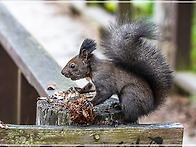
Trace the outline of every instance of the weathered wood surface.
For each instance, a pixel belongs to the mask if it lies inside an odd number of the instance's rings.
[[[69,80],[66,79],[60,74],[61,68],[54,60],[45,50],[35,39],[32,35],[27,32],[14,18],[10,13],[5,7],[4,5],[0,3],[0,21],[1,19],[0,28],[0,43],[5,51],[6,51],[11,58],[17,66],[22,72],[27,80],[36,90],[39,94],[39,95],[44,96],[50,95],[54,92],[47,90],[47,85],[53,83],[57,84],[57,89],[55,90],[60,90],[67,89],[71,86],[74,86],[74,83]]]
[[[177,72],[176,74],[175,72],[174,80],[175,84],[184,90],[190,93],[195,94],[196,94],[196,74],[185,72]]]
[[[47,101],[43,100],[38,100],[37,103],[37,110],[36,121],[36,125],[75,125],[70,119],[70,115],[68,110],[63,106],[56,105],[52,103],[48,103]],[[94,111],[96,115],[96,117],[95,121],[98,122],[104,123],[105,121],[112,120],[122,120],[123,116],[123,114],[121,111],[114,108],[109,109],[111,105],[118,102],[118,100],[114,98],[110,98],[102,104],[98,105],[99,106],[94,107]],[[105,111],[108,110],[110,111]]]
[[[182,125],[178,123],[167,123],[165,124],[155,124],[133,125],[125,125],[127,126],[121,125],[116,127],[108,126],[104,126],[74,127],[52,126],[38,126],[8,125],[8,129],[0,129],[0,143],[4,145],[14,144],[17,145],[42,145],[46,144],[49,145],[85,145],[91,145],[89,146],[103,144],[112,146],[113,145],[130,145],[134,144],[136,145],[140,145],[144,144],[150,146],[151,142],[152,143],[160,146],[164,144],[164,146],[175,144],[178,144],[178,146],[182,146],[183,129]]]

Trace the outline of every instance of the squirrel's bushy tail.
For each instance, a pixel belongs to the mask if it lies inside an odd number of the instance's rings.
[[[103,35],[102,42],[103,52],[106,56],[108,58],[117,65],[122,68],[141,76],[148,82],[152,89],[155,99],[154,98],[155,104],[155,108],[163,101],[172,85],[172,78],[173,80],[172,72],[169,68],[169,66],[166,61],[166,59],[157,48],[156,46],[152,44],[149,40],[156,40],[160,38],[160,36],[156,25],[152,22],[150,22],[145,19],[139,20],[132,23],[128,21],[122,23],[112,24],[110,26]]]

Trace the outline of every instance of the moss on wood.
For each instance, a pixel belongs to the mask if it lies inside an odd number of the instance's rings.
[[[28,126],[8,125],[8,129],[0,129],[0,140],[1,144],[12,144],[37,145],[52,144],[50,145],[59,144],[72,144],[76,145],[83,144],[130,144],[128,145],[135,144],[151,144],[149,143],[158,144],[177,144],[181,145],[183,136],[183,128],[181,124],[177,123],[166,123],[168,124],[132,125],[121,125],[116,127],[108,126],[97,126],[81,127],[71,126],[67,127],[59,126]]]

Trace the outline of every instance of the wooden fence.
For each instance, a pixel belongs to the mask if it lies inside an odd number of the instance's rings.
[[[42,96],[46,96],[51,95],[51,91],[47,90],[47,85],[53,83],[57,85],[57,90],[62,90],[74,85],[74,83],[64,78],[60,73],[61,69],[59,65],[55,61],[36,40],[33,36],[26,31],[14,18],[6,8],[0,3],[0,71],[0,79],[1,83],[0,88],[1,99],[0,108],[0,115],[2,120],[8,123],[27,124],[35,124],[36,103],[36,99],[39,95]]]

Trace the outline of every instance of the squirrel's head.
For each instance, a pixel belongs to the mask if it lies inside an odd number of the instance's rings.
[[[94,40],[89,39],[85,39],[82,44],[80,48],[80,50],[79,55],[76,56],[71,59],[62,70],[61,72],[65,77],[70,78],[72,79],[70,80],[77,80],[82,78],[89,77],[91,70],[90,66],[90,62],[89,62],[92,55],[92,53],[96,48],[96,44]]]

